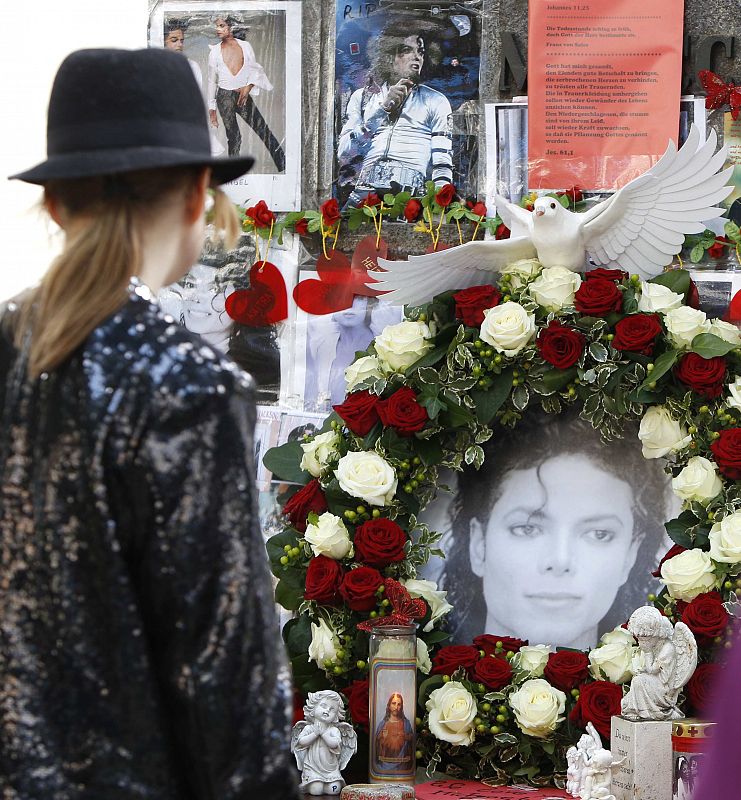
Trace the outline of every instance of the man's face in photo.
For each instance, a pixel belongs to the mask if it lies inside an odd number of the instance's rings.
[[[417,35],[410,35],[404,39],[403,43],[400,45],[394,58],[393,67],[397,80],[408,79],[418,82],[419,81],[424,60],[425,48],[423,39]]]
[[[216,34],[219,39],[223,40],[231,36],[231,27],[225,19],[221,18],[217,18],[215,24],[216,30]]]
[[[184,47],[184,31],[179,28],[169,32],[165,38],[165,47],[174,51],[182,52]]]

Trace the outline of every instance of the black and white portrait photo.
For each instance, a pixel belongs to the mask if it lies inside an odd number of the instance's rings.
[[[203,93],[209,119],[213,155],[252,155],[256,160],[247,182],[244,177],[224,186],[233,201],[243,204],[263,198],[273,209],[291,211],[298,207],[300,157],[301,45],[300,7],[288,0],[272,2],[201,2],[170,0],[157,7],[150,22],[150,44],[181,52],[188,60]]]
[[[732,299],[741,288],[741,277],[732,271],[708,270],[692,270],[690,274],[697,290],[700,309],[704,311],[709,319],[725,319]]]
[[[500,429],[485,446],[486,460],[480,471],[471,469],[459,476],[450,532],[445,543],[446,558],[439,579],[455,609],[448,618],[454,643],[466,643],[481,632],[528,639],[532,642],[582,649],[593,647],[601,634],[623,623],[659,584],[651,575],[668,545],[663,526],[672,503],[669,479],[658,460],[644,460],[635,430],[626,427],[625,438],[605,445],[590,424],[572,415],[558,417],[531,412],[513,429]]]

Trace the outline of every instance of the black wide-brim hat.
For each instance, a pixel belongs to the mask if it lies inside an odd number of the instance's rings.
[[[179,53],[163,49],[126,50],[110,49],[88,49],[73,52],[62,62],[55,78],[50,97],[47,122],[47,160],[10,178],[41,185],[51,180],[81,178],[155,168],[183,166],[211,167],[214,183],[226,183],[246,173],[255,161],[250,157],[212,157],[207,114],[202,94],[186,57]]]

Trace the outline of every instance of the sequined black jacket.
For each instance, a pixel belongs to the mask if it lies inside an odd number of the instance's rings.
[[[281,645],[261,536],[256,520],[252,473],[253,390],[250,379],[196,336],[167,320],[149,298],[147,287],[133,285],[128,304],[100,326],[62,367],[34,382],[25,379],[25,360],[13,347],[8,323],[16,312],[10,303],[0,321],[0,471],[0,796],[5,800],[231,800],[293,797],[295,780],[289,749],[289,677]]]

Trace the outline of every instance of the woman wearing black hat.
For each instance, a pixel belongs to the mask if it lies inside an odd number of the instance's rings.
[[[254,414],[252,380],[197,336],[168,320],[151,300],[153,291],[185,274],[203,244],[206,189],[248,171],[251,158],[212,159],[206,112],[187,60],[175,52],[90,50],[71,54],[58,70],[49,105],[47,161],[14,177],[44,186],[46,208],[65,230],[67,244],[38,287],[1,310],[0,327],[0,796],[9,800],[100,800],[291,797],[295,781],[288,751],[289,674],[279,643],[270,582],[256,520],[251,457]],[[223,227],[236,223],[230,205],[217,193],[214,214]]]

